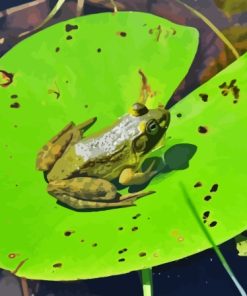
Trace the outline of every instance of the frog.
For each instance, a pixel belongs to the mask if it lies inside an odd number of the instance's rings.
[[[96,121],[98,117],[93,117],[78,125],[71,121],[56,135],[45,144],[38,152],[36,162],[36,167],[39,171],[43,171],[47,182],[47,192],[61,203],[73,209],[79,210],[88,209],[101,209],[131,206],[136,205],[135,201],[140,198],[155,193],[155,191],[137,192],[129,193],[122,195],[118,192],[117,187],[114,183],[114,180],[118,180],[119,185],[127,186],[144,184],[153,178],[157,171],[153,161],[145,171],[141,169],[143,161],[147,158],[149,152],[153,150],[164,138],[170,122],[170,113],[162,104],[153,109],[148,109],[145,104],[138,102],[132,105],[128,112],[118,119],[111,125],[87,137],[86,138],[85,133]]]

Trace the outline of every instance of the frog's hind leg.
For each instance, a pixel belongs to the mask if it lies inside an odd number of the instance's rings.
[[[78,199],[74,197],[67,194],[64,194],[56,197],[59,201],[75,209],[100,209],[118,207],[122,207],[134,205],[134,201],[136,200],[136,197],[131,198],[127,200],[116,202],[93,201]]]
[[[85,131],[92,126],[92,124],[96,121],[96,117],[92,118],[77,126],[72,122],[68,124],[54,137],[45,145],[42,147],[37,156],[36,165],[36,169],[43,171],[48,171],[51,169],[55,162],[62,154],[70,144],[80,140],[80,139]]]
[[[98,208],[103,208],[120,207],[134,205],[135,200],[146,195],[153,193],[153,191],[145,192],[141,192],[133,193],[121,196],[117,193],[117,189],[113,184],[106,180],[98,178],[84,177],[79,177],[77,178],[73,178],[66,180],[57,180],[53,181],[48,184],[47,190],[51,195],[55,197],[60,201],[68,205],[73,208],[77,209]]]

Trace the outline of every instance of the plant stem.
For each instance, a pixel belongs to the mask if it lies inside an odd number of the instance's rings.
[[[239,283],[237,279],[226,260],[224,256],[219,248],[215,243],[210,233],[202,221],[190,197],[183,183],[181,182],[180,181],[180,186],[185,198],[188,205],[202,231],[208,240],[215,252],[222,265],[234,283],[239,292],[241,296],[247,296],[247,295],[240,283]]]
[[[184,6],[194,14],[197,16],[209,26],[218,37],[218,38],[222,40],[223,43],[227,46],[237,60],[240,56],[239,53],[233,45],[219,29],[205,16],[201,13],[190,6],[179,0],[175,0],[179,3]]]
[[[84,5],[85,0],[77,0],[77,4],[76,15],[77,17],[81,16],[83,11]]]
[[[29,296],[29,290],[27,280],[25,278],[21,278],[20,281],[21,281],[22,295],[25,296]]]
[[[152,269],[150,268],[146,269],[141,270],[141,277],[143,289],[143,296],[153,296],[153,288],[152,273]]]
[[[61,7],[64,4],[65,0],[58,0],[54,7],[53,8],[50,12],[49,14],[38,26],[31,30],[27,31],[24,32],[19,35],[19,37],[25,36],[25,35],[29,34],[29,33],[37,30],[44,26],[48,21],[52,19],[57,12]]]
[[[111,3],[114,9],[114,13],[118,12],[117,6],[114,0],[110,0]]]

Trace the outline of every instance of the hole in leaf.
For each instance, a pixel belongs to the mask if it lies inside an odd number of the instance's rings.
[[[140,217],[142,215],[139,213],[137,214],[136,215],[132,217],[132,219],[136,219]]]
[[[200,133],[204,134],[208,132],[208,131],[207,127],[203,126],[199,126],[198,129],[199,133]]]
[[[218,189],[218,184],[215,184],[211,187],[210,192],[216,192]]]
[[[127,251],[127,248],[126,248],[119,250],[118,253],[121,254]]]
[[[201,96],[202,101],[207,102],[208,100],[208,95],[206,94],[199,94],[200,98]]]
[[[102,51],[101,48],[98,48],[97,51],[99,53]]]
[[[197,188],[202,186],[202,183],[200,182],[198,182],[194,184],[194,187]]]
[[[14,99],[18,98],[18,95],[16,94],[14,94],[10,96],[12,97],[10,98]]]
[[[70,35],[69,34],[66,38],[66,40],[72,40],[74,38]]]
[[[210,211],[205,211],[203,214],[203,219],[207,219],[209,217],[210,213]]]
[[[9,106],[12,108],[20,108],[20,104],[17,102],[14,103]]]
[[[66,24],[65,28],[66,32],[69,32],[73,30],[77,30],[78,29],[78,25],[76,25]]]
[[[212,197],[209,195],[205,196],[204,199],[205,201],[209,201]]]
[[[217,221],[214,221],[210,223],[209,226],[211,227],[215,227],[217,225]]]
[[[177,113],[176,117],[177,116],[179,118],[183,117],[182,116],[182,114],[181,113]]]
[[[57,268],[61,268],[62,267],[62,263],[56,263],[52,265],[54,266],[52,267]]]
[[[127,33],[122,31],[123,32],[117,32],[118,35],[122,37],[126,37],[127,35]]]
[[[125,258],[121,258],[117,261],[120,262],[124,262],[125,260]]]
[[[64,232],[65,237],[66,236],[69,236],[75,232],[73,231],[68,231]]]

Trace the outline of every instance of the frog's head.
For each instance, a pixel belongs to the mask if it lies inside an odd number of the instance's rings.
[[[168,128],[170,121],[170,114],[168,110],[162,105],[155,109],[149,109],[143,104],[139,103],[135,103],[130,110],[129,114],[133,116],[137,119],[139,132],[137,136],[133,140],[133,150],[141,155],[148,153],[151,149],[152,150],[165,134],[165,133]]]

